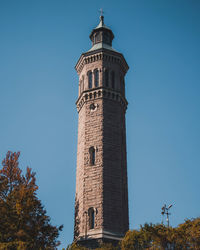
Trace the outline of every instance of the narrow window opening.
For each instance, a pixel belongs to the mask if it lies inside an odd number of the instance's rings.
[[[92,74],[91,70],[88,74],[88,88],[91,89],[92,87]]]
[[[94,147],[90,147],[89,149],[90,159],[90,165],[95,165],[95,151]]]
[[[105,73],[105,85],[107,88],[109,84],[108,83],[109,79],[108,70],[106,68]]]
[[[99,85],[99,71],[97,70],[95,70],[95,87],[98,87]]]
[[[84,91],[84,76],[82,76],[82,91]]]
[[[79,86],[79,92],[81,95],[81,81],[80,79]]]
[[[123,78],[121,74],[120,76],[120,89],[123,94]]]
[[[95,223],[95,215],[94,210],[92,207],[88,209],[89,224],[89,229],[94,229]]]
[[[80,80],[80,93],[82,93],[82,80]]]
[[[112,83],[112,87],[114,90],[115,86],[115,72],[113,70],[111,75]]]

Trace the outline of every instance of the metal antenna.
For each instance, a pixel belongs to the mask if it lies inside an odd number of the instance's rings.
[[[162,208],[162,213],[161,211],[162,217],[162,225],[164,222],[164,218],[166,206],[166,204],[164,204],[164,206]]]
[[[169,227],[169,215],[171,215],[171,213],[169,213],[169,210],[172,206],[172,204],[167,207],[165,203],[163,207],[162,206],[162,210],[161,214],[163,215],[163,219],[165,214],[166,214],[167,218],[167,220],[166,218],[168,229]],[[162,223],[163,225],[163,220]]]

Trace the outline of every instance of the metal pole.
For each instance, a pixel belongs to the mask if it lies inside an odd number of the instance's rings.
[[[167,221],[168,227],[169,229],[169,215],[168,208],[166,213],[167,217]]]
[[[166,208],[166,204],[162,207],[162,211],[161,214],[163,215],[163,219],[165,214],[167,215],[167,220],[166,218],[167,221],[167,225],[169,229],[169,214],[170,216],[169,210],[172,206],[172,204],[167,207]]]

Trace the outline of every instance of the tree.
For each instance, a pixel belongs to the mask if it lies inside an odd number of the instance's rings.
[[[142,226],[141,225],[139,230],[129,230],[124,237],[120,243],[116,246],[109,244],[104,244],[99,246],[96,250],[139,250],[144,249],[153,250],[157,249],[164,250],[200,250],[200,218],[196,218],[190,220],[188,219],[183,223],[174,228],[170,227],[169,228],[162,224],[158,224],[146,223]],[[68,250],[89,250],[90,248],[83,247],[78,245],[78,243],[74,243],[66,249]]]
[[[146,235],[143,231],[133,230],[129,230],[126,234],[121,243],[121,248],[122,250],[135,249],[145,249],[148,245],[148,238],[147,240]]]
[[[190,219],[185,220],[185,223],[181,224],[175,229],[175,233],[176,243],[178,249],[200,249],[200,218],[195,218],[195,219],[188,220]]]
[[[110,243],[103,243],[97,248],[94,249],[99,250],[118,250],[120,249],[118,245],[116,246],[115,246]],[[68,246],[66,250],[89,250],[92,248],[88,248],[80,245],[76,243],[71,244],[73,245]]]
[[[162,224],[144,224],[144,226],[141,226],[140,230],[136,230],[128,231],[123,239],[121,243],[121,250],[142,249],[160,249],[165,250],[169,249],[174,250],[174,249],[179,250],[193,249],[200,250],[200,218],[195,218],[197,219],[187,220],[182,224],[175,228],[167,227]]]
[[[3,168],[0,171],[0,243],[0,249],[51,249],[55,249],[59,245],[59,241],[57,239],[59,235],[59,231],[61,231],[63,226],[56,227],[50,224],[50,217],[46,215],[46,211],[38,198],[36,195],[37,188],[35,174],[31,169],[27,167],[26,174],[22,175],[22,170],[20,169],[18,160],[20,153],[16,153],[8,152],[2,163]]]

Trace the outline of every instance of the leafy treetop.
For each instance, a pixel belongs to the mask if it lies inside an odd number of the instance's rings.
[[[35,174],[31,169],[27,167],[25,176],[22,174],[22,170],[20,169],[18,160],[21,153],[16,153],[8,152],[2,163],[2,169],[0,169],[0,241],[0,249],[55,249],[59,243],[57,240],[59,233],[62,229],[62,226],[57,227],[50,224],[50,217],[46,215],[46,211],[38,198],[36,194],[37,188]]]

